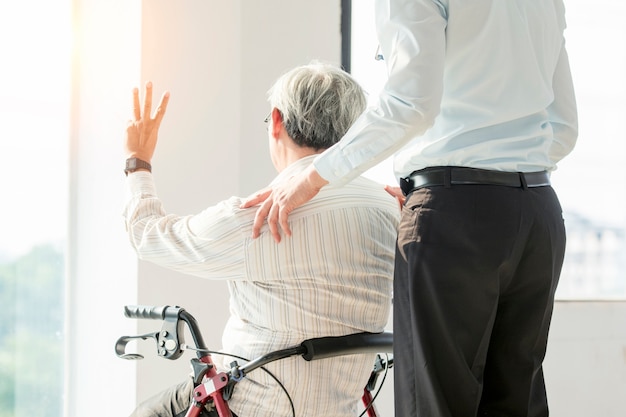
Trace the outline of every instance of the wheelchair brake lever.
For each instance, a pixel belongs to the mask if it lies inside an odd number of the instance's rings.
[[[133,340],[138,339],[146,340],[150,338],[154,339],[158,346],[158,337],[161,332],[155,332],[137,336],[123,336],[118,339],[115,345],[115,350],[117,356],[123,359],[132,360],[137,360],[142,359],[145,357],[138,353],[127,353],[125,351],[127,343]]]
[[[131,360],[143,359],[143,355],[136,353],[125,353],[126,345],[130,340],[139,339],[145,340],[150,338],[156,341],[158,355],[166,359],[174,360],[178,358],[183,354],[184,336],[183,321],[179,319],[179,315],[182,310],[181,308],[169,308],[164,315],[161,331],[137,336],[124,336],[118,339],[116,343],[115,350],[118,357]]]

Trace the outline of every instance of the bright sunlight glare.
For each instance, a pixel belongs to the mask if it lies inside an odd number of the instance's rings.
[[[2,179],[2,204],[0,208],[0,259],[21,254],[37,243],[61,240],[66,234],[69,109],[71,50],[71,24],[70,1],[27,0],[0,2],[0,34],[3,62],[0,78],[0,175]]]

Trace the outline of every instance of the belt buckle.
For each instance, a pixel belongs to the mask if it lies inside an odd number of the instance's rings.
[[[400,178],[400,184],[399,184],[404,196],[406,196],[412,191],[413,187],[413,182],[410,176],[406,177]]]

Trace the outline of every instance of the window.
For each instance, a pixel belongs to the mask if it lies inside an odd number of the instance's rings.
[[[565,262],[557,295],[558,299],[626,299],[626,170],[626,133],[621,125],[626,109],[626,54],[626,50],[619,42],[626,38],[626,27],[622,23],[626,17],[626,4],[621,0],[604,2],[601,8],[592,2],[581,0],[565,0],[568,24],[566,37],[578,103],[580,128],[578,143],[572,154],[563,160],[552,178],[563,207],[568,239]],[[351,39],[350,68],[352,73],[374,97],[382,86],[386,77],[384,63],[374,60],[377,44],[374,22],[373,0],[351,1]],[[386,183],[394,183],[390,161],[386,161],[368,172],[369,176]]]
[[[64,262],[68,191],[67,178],[69,131],[70,23],[70,1],[52,2],[39,0],[26,2],[3,2],[0,6],[0,36],[3,40],[3,68],[0,83],[0,176],[3,180],[0,225],[0,367],[0,417],[18,417],[34,415],[56,417],[63,414],[63,380]]]

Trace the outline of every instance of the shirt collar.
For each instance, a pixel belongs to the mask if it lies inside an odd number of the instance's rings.
[[[272,182],[271,185],[274,185],[285,181],[297,174],[305,170],[313,161],[317,155],[316,153],[312,155],[306,156],[292,163],[286,167],[283,171],[278,174]]]

